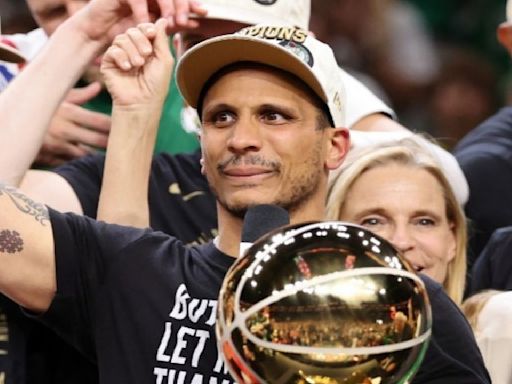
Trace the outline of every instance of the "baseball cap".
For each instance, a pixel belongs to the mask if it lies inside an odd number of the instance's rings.
[[[0,61],[15,63],[20,63],[25,61],[25,59],[19,51],[15,49],[15,46],[1,35],[1,19],[0,22]]]
[[[305,30],[291,26],[257,25],[245,28],[233,34],[218,36],[204,41],[196,45],[187,51],[178,62],[176,73],[177,85],[185,101],[191,106],[196,108],[203,88],[211,76],[226,66],[239,62],[253,62],[281,69],[296,76],[311,88],[328,107],[331,119],[336,127],[344,127],[345,98],[341,74],[333,52],[329,46],[316,39]]]
[[[295,26],[308,30],[311,7],[311,0],[201,0],[201,5],[208,10],[206,17],[212,19],[229,20],[252,25],[259,24],[286,25]]]
[[[20,63],[26,60],[24,58],[14,47],[12,47],[5,41],[0,38],[0,61],[2,61],[14,63]]]

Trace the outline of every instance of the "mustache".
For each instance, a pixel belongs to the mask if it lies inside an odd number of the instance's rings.
[[[281,163],[276,161],[264,159],[261,155],[248,155],[242,156],[238,155],[234,155],[227,160],[220,162],[217,166],[217,171],[224,172],[229,166],[250,165],[255,165],[260,166],[266,169],[274,171],[280,171],[281,167]]]

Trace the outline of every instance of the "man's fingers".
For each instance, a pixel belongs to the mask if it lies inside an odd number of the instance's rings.
[[[80,149],[83,151],[90,147],[103,148],[107,147],[108,138],[108,134],[99,132],[85,128],[76,126],[69,132],[67,132],[67,138],[75,147],[75,143],[80,145]],[[78,150],[75,151],[78,153]]]
[[[131,9],[136,23],[146,23],[150,21],[149,18],[148,7],[147,0],[127,0],[127,2]],[[169,1],[167,0],[163,0],[165,1],[160,1],[162,2]]]
[[[166,30],[168,25],[167,19],[160,19],[155,23],[156,31],[156,36],[154,42],[154,46],[155,52],[157,56],[166,60],[173,60],[170,52],[169,41]]]
[[[203,17],[207,15],[207,10],[199,1],[191,0],[190,3],[190,13],[196,14],[197,16],[201,16]]]
[[[150,27],[147,23],[138,26],[137,28],[130,28],[126,33],[131,43],[130,48],[134,47],[139,55],[143,58],[149,56],[153,51],[153,47],[149,39],[154,37],[156,33],[155,29]]]
[[[94,82],[82,88],[75,88],[70,90],[65,99],[67,102],[80,105],[90,100],[99,94],[101,90],[101,84],[98,82]]]
[[[119,68],[125,71],[131,70],[133,67],[129,57],[127,53],[121,48],[117,46],[113,45],[107,51],[104,57],[102,65],[102,69],[107,68],[111,65],[114,65]]]
[[[71,143],[64,141],[58,140],[52,139],[43,144],[35,161],[35,163],[53,166],[58,165],[66,161],[81,157],[91,153],[91,151],[84,148],[75,143]]]
[[[190,0],[174,0],[175,6],[175,17],[174,17],[177,25],[182,26],[186,26],[188,22],[188,20],[190,9]]]
[[[111,51],[113,57],[118,65],[123,69],[127,68],[126,67],[125,61],[129,61],[132,67],[139,67],[145,64],[145,59],[139,52],[139,50],[130,37],[127,33],[116,36]],[[135,28],[131,28],[130,30],[133,35],[143,36],[141,31]],[[115,50],[116,47],[123,51],[124,54],[122,54],[117,50]],[[147,40],[144,36],[143,38]]]
[[[91,111],[87,109],[80,106],[70,104],[66,106],[68,115],[74,124],[80,126],[102,133],[107,133],[107,135],[110,130],[111,124],[111,116],[98,112]]]

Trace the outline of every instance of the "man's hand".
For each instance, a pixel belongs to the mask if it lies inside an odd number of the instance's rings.
[[[120,107],[163,103],[167,94],[174,61],[170,52],[169,41],[166,31],[168,24],[167,19],[159,19],[155,24],[144,23],[135,28],[130,28],[127,32],[116,37],[112,45],[104,55],[101,69],[107,88],[112,96],[114,107]]]
[[[152,22],[159,18],[164,18],[168,20],[167,31],[168,34],[176,32],[183,29],[194,28],[198,25],[197,20],[189,19],[189,15],[192,13],[202,16],[206,15],[206,10],[200,6],[200,2],[193,0],[93,0],[81,11],[81,27],[84,32],[87,39],[97,40],[107,44],[116,36],[124,32],[129,28],[137,24]]]
[[[101,88],[100,83],[93,83],[83,88],[76,88],[71,90],[56,112],[51,122],[38,155],[35,161],[36,165],[47,166],[56,166],[68,161],[85,155],[91,152],[96,148],[106,148],[111,122],[110,116],[97,112],[90,111],[82,107],[81,105],[93,98],[100,92]]]

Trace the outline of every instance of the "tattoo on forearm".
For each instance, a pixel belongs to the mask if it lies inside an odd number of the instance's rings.
[[[5,230],[0,230],[0,252],[11,253],[22,252],[24,243],[19,233],[15,231]]]
[[[32,200],[15,188],[10,186],[5,185],[0,182],[0,196],[7,196],[20,211],[34,217],[37,222],[44,226],[49,222],[49,213],[47,208],[43,204],[37,203]]]

